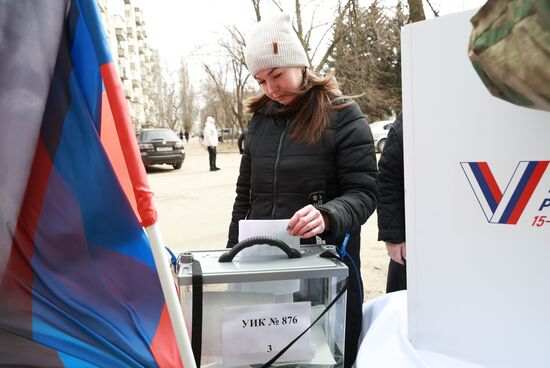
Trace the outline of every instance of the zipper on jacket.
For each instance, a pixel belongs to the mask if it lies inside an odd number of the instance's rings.
[[[287,129],[289,124],[288,118],[286,118],[285,125],[280,137],[279,142],[276,159],[274,168],[273,187],[274,191],[273,200],[271,219],[274,219],[275,215],[277,199],[278,195],[277,178],[277,172],[279,163],[283,140]]]

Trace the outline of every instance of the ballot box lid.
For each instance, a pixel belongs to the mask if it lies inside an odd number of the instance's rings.
[[[220,256],[228,249],[208,250],[197,250],[185,252],[188,258],[177,263],[177,277],[179,285],[192,285],[192,269],[193,261],[199,261],[204,284],[229,283],[280,280],[307,279],[313,278],[336,277],[342,278],[348,276],[348,267],[337,258],[326,258],[319,256],[323,253],[334,251],[334,247],[325,245],[306,245],[300,247],[301,258],[290,258],[283,252],[277,255],[261,256],[236,257],[230,262],[218,262]],[[180,255],[179,259],[186,258]]]

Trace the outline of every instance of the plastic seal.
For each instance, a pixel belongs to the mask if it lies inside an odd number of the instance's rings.
[[[187,251],[179,254],[177,261],[178,264],[188,264],[193,262],[194,258],[193,254],[191,252]]]

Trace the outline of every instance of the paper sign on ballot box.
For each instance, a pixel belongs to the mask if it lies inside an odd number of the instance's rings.
[[[268,361],[301,333],[307,329],[311,322],[311,302],[298,302],[296,303],[283,303],[224,308],[223,313],[222,337],[223,341],[223,360],[224,366],[244,365],[256,363],[264,363]],[[312,356],[310,345],[310,335],[309,331],[304,335],[277,361],[286,361],[309,360]]]

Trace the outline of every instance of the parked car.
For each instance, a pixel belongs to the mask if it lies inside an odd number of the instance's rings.
[[[171,129],[155,128],[157,129],[143,129],[136,134],[143,164],[146,165],[167,164],[172,165],[176,169],[180,169],[185,158],[185,154],[183,142]]]
[[[236,139],[240,133],[235,129],[233,128],[223,128],[219,131],[218,138],[219,142],[223,142],[227,141],[231,139]]]
[[[370,126],[373,135],[375,148],[377,152],[381,152],[384,148],[388,133],[390,129],[393,124],[393,120],[387,120],[385,121],[379,121],[371,123]]]

